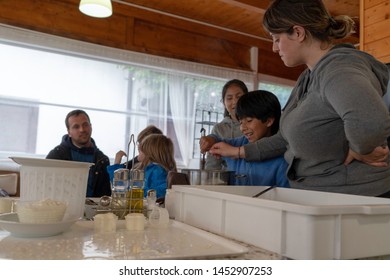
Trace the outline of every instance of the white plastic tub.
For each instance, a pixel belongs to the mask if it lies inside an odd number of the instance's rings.
[[[65,214],[64,220],[79,218],[83,217],[84,213],[89,170],[93,163],[34,158],[14,157],[10,157],[17,163],[21,165],[20,170],[20,201],[36,201],[49,199],[67,202],[67,208]]]
[[[275,252],[285,257],[295,259],[348,259],[363,258],[386,255],[390,255],[390,199],[291,189],[281,188],[273,189],[258,198],[251,197],[267,187],[247,186],[173,186],[174,195],[170,198],[176,220]]]

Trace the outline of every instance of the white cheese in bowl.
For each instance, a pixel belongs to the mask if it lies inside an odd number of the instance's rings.
[[[42,224],[46,224],[60,222],[63,220],[65,212],[67,207],[67,203],[60,201],[53,200],[49,199],[38,201],[18,201],[16,205],[16,210],[19,220],[19,222],[23,223]]]

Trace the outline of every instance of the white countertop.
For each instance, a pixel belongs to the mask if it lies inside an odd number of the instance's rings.
[[[281,259],[277,255],[243,243],[233,241],[211,233],[171,220],[168,228],[160,229],[146,227],[144,231],[128,231],[125,227],[125,221],[121,220],[117,222],[117,231],[113,233],[95,233],[92,221],[83,220],[75,223],[67,230],[61,234],[49,237],[27,238],[14,237],[8,231],[0,230],[0,259],[18,259],[25,260],[36,259],[47,260],[52,259],[63,260],[70,259],[74,260],[85,259]]]

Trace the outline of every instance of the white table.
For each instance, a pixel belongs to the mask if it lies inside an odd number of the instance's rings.
[[[33,238],[21,238],[12,236],[8,231],[0,230],[0,259],[16,259],[29,260],[34,259],[47,260],[51,259],[64,260],[70,259],[74,260],[85,259],[233,259],[279,259],[279,256],[249,245],[233,241],[199,229],[171,220],[168,228],[160,229],[146,227],[144,231],[128,231],[125,227],[125,221],[121,220],[117,222],[117,231],[113,233],[95,233],[92,221],[82,221],[75,222],[68,230],[56,236]]]

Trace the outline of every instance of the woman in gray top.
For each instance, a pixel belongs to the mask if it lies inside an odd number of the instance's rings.
[[[240,129],[240,125],[236,117],[235,112],[235,107],[238,100],[242,95],[248,93],[248,89],[244,82],[238,79],[234,79],[227,82],[224,86],[222,90],[222,101],[224,105],[224,119],[213,127],[211,134],[217,135],[222,138],[235,138],[243,135]],[[226,165],[222,159],[219,159],[209,154],[208,154],[206,159],[205,168],[206,169],[220,170],[226,168]]]
[[[386,66],[367,54],[347,45],[332,45],[331,40],[346,37],[353,29],[353,20],[346,16],[331,17],[321,1],[305,0],[290,1],[286,0],[275,0],[264,14],[263,24],[273,38],[273,51],[279,55],[286,66],[290,67],[305,64],[308,68],[301,74],[282,114],[279,133],[271,137],[262,139],[239,150],[241,157],[245,157],[247,161],[261,160],[283,154],[289,165],[287,173],[292,188],[326,191],[371,196],[388,196],[390,189],[390,166],[385,162],[380,162],[382,158],[387,160],[388,150],[385,139],[390,135],[390,116],[382,98],[385,93],[389,76]],[[209,152],[219,155],[237,157],[237,147],[221,147],[218,142]]]

